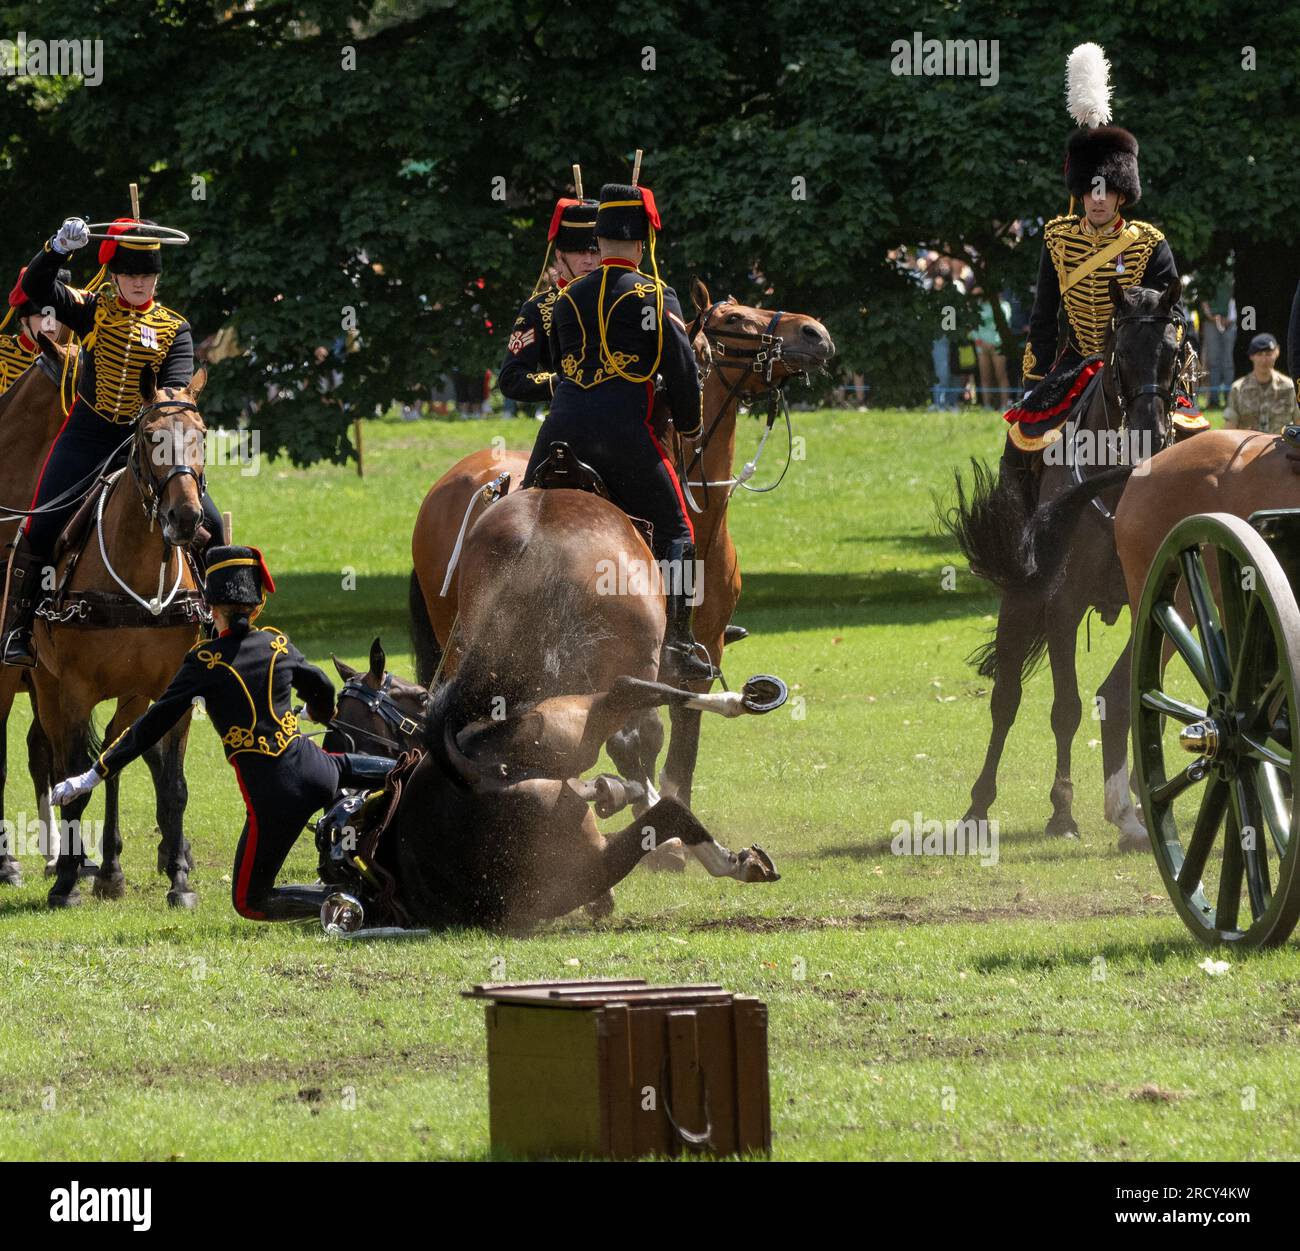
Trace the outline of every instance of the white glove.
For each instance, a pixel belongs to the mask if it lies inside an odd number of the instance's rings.
[[[53,249],[65,255],[85,246],[89,241],[89,227],[83,219],[76,217],[70,217],[64,221],[52,242]]]
[[[84,773],[65,779],[54,786],[51,796],[52,803],[57,806],[65,805],[93,790],[103,779],[96,769],[93,767]]]

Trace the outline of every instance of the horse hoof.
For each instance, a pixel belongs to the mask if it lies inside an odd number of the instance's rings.
[[[1080,836],[1076,824],[1071,816],[1058,817],[1054,815],[1048,822],[1045,828],[1046,837],[1055,837],[1078,840]]]
[[[6,885],[20,888],[24,883],[21,867],[16,861],[9,861],[0,868],[0,885]]]
[[[121,899],[125,894],[125,877],[121,872],[105,877],[95,876],[92,889],[94,896],[100,899]]]
[[[643,858],[641,863],[644,867],[653,872],[680,873],[686,870],[686,855],[684,849],[679,846],[671,847],[666,845],[658,847]]]
[[[775,710],[783,705],[788,697],[788,688],[780,678],[773,675],[753,675],[742,687],[742,704],[746,711],[752,714],[761,715]]]
[[[78,906],[83,902],[79,891],[74,889],[65,893],[61,893],[51,890],[47,897],[47,905],[52,909],[69,908]]]
[[[739,869],[736,879],[746,883],[779,881],[780,877],[770,857],[758,844],[742,850],[738,855]]]
[[[196,892],[188,890],[181,891],[171,890],[167,892],[167,904],[172,907],[190,910],[197,908],[198,904],[198,897]]]
[[[615,908],[615,902],[612,890],[608,890],[602,895],[584,904],[583,909],[587,916],[594,920],[601,920],[611,915]]]
[[[1149,852],[1151,848],[1149,836],[1145,831],[1140,833],[1126,831],[1119,836],[1118,843],[1118,849],[1121,853],[1136,852]]]

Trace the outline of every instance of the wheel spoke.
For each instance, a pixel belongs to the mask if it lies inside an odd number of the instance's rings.
[[[1215,923],[1218,930],[1229,932],[1237,930],[1242,881],[1244,872],[1244,858],[1242,853],[1240,823],[1235,813],[1235,800],[1232,806],[1234,810],[1229,813],[1224,837]]]
[[[1231,685],[1231,677],[1225,640],[1217,609],[1213,599],[1202,555],[1198,548],[1192,547],[1180,552],[1180,561],[1203,649],[1208,661],[1210,674],[1219,691],[1228,691]]]
[[[1244,756],[1274,765],[1289,774],[1291,769],[1291,758],[1290,753],[1271,747],[1265,742],[1255,737],[1242,733],[1241,740],[1245,747]]]
[[[1216,551],[1220,598],[1222,606],[1222,624],[1228,655],[1239,665],[1242,654],[1241,646],[1247,620],[1255,602],[1253,595],[1248,608],[1241,582],[1240,567],[1234,555],[1224,547],[1216,547]]]
[[[1266,824],[1279,858],[1283,857],[1290,839],[1291,817],[1291,806],[1287,800],[1282,787],[1282,777],[1272,764],[1262,763],[1257,766],[1260,800]]]
[[[1266,734],[1271,733],[1286,701],[1286,694],[1282,672],[1278,669],[1272,676],[1243,719],[1242,725],[1244,731],[1255,733],[1262,731]]]
[[[1216,690],[1209,673],[1202,647],[1171,603],[1163,601],[1153,606],[1152,616],[1179,653],[1207,696],[1215,694]]]
[[[1184,859],[1177,873],[1178,886],[1188,896],[1198,889],[1208,857],[1223,819],[1228,800],[1227,784],[1216,774],[1211,779],[1202,796],[1191,838],[1188,842]]]
[[[1142,693],[1141,702],[1144,707],[1169,716],[1185,724],[1189,724],[1206,718],[1206,711],[1171,696],[1160,690],[1154,690]]]
[[[1182,771],[1158,786],[1152,788],[1150,792],[1151,798],[1156,805],[1166,805],[1174,801],[1192,786],[1204,780],[1208,772],[1207,763],[1203,757],[1193,761]]]
[[[1258,594],[1251,594],[1245,610],[1240,636],[1235,654],[1235,665],[1231,694],[1232,701],[1239,705],[1249,690],[1249,681],[1254,681],[1262,638],[1261,633],[1266,637],[1269,623]]]
[[[1260,804],[1252,788],[1253,775],[1242,772],[1232,781],[1232,801],[1252,917],[1256,921],[1265,913],[1271,902],[1271,887],[1266,853],[1262,844],[1265,834]]]

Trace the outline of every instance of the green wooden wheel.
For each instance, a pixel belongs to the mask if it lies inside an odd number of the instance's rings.
[[[1298,816],[1294,798],[1300,791],[1300,762],[1292,744],[1293,727],[1300,726],[1300,614],[1293,590],[1269,544],[1248,523],[1225,513],[1190,516],[1172,529],[1151,567],[1133,627],[1132,705],[1135,774],[1153,850],[1170,897],[1189,930],[1203,943],[1261,947],[1284,943],[1300,916],[1300,884],[1297,879]]]

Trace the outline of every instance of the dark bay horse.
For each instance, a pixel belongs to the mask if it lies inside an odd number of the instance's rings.
[[[1109,625],[1129,602],[1116,549],[1113,517],[1106,507],[1070,508],[1068,519],[1050,506],[1101,466],[1094,495],[1116,487],[1123,462],[1152,455],[1168,442],[1174,387],[1188,360],[1177,280],[1161,293],[1141,287],[1124,288],[1112,280],[1113,315],[1104,350],[1105,365],[1086,411],[1067,425],[1061,453],[1042,465],[1037,487],[1038,512],[1029,513],[1020,486],[1003,466],[996,480],[987,468],[976,463],[974,485],[968,498],[958,475],[957,505],[944,520],[976,574],[994,583],[1002,597],[994,637],[971,657],[981,675],[992,678],[992,732],[981,771],[972,788],[966,820],[985,820],[996,795],[996,776],[1005,742],[1019,707],[1023,683],[1046,651],[1053,679],[1052,728],[1057,748],[1047,835],[1078,836],[1072,809],[1071,749],[1082,715],[1076,668],[1077,629],[1087,610],[1094,607]],[[1120,850],[1144,850],[1150,845],[1130,797],[1128,766],[1129,649],[1128,644],[1097,691],[1107,820],[1120,829]]]
[[[494,504],[468,534],[461,553],[460,661],[452,677],[434,691],[425,725],[426,755],[412,773],[379,860],[396,877],[404,906],[422,924],[524,929],[603,897],[652,849],[678,839],[693,848],[710,872],[744,881],[775,881],[772,863],[757,848],[734,854],[717,845],[679,799],[661,798],[623,831],[600,835],[580,775],[595,764],[602,745],[640,709],[677,703],[731,715],[753,710],[742,695],[697,695],[656,682],[665,621],[662,589],[647,544],[617,507],[588,491],[530,488]],[[601,589],[602,561],[649,561],[650,579],[613,594]]]
[[[35,674],[38,713],[53,750],[57,775],[64,778],[86,770],[92,761],[92,709],[110,698],[117,703],[104,740],[110,743],[163,692],[199,635],[200,596],[194,574],[183,550],[193,541],[201,518],[205,427],[196,402],[207,378],[201,368],[187,388],[149,390],[131,442],[128,463],[100,498],[84,544],[64,549],[56,558],[53,616],[38,618],[36,633],[39,662]],[[160,834],[159,866],[171,880],[168,903],[186,908],[198,904],[187,877],[193,863],[182,826],[187,793],[182,764],[191,720],[187,714],[145,757],[155,785]],[[124,893],[116,788],[107,792],[102,864],[93,884],[97,896],[116,899]],[[62,847],[49,906],[64,907],[81,902],[76,886],[85,845]],[[90,797],[85,795],[62,809],[63,818],[78,827]]]
[[[741,592],[740,566],[727,521],[729,502],[738,485],[734,470],[738,407],[770,398],[775,401],[788,381],[825,367],[835,354],[834,343],[823,325],[811,316],[744,306],[733,299],[713,301],[706,286],[697,280],[691,290],[697,315],[690,330],[702,374],[705,442],[698,463],[684,465],[704,583],[692,622],[696,639],[705,646],[715,667],[721,665],[725,636]],[[454,557],[483,512],[482,493],[500,474],[509,474],[513,490],[519,488],[530,454],[494,448],[464,456],[429,489],[413,530],[410,605],[417,680],[428,683],[446,652],[468,575]],[[699,743],[699,710],[671,704],[672,735],[659,786],[689,803]],[[609,742],[609,751],[623,772],[653,779],[664,736],[659,718],[643,710]],[[677,463],[682,464],[680,440],[669,430],[667,440]],[[454,646],[443,668],[446,675],[455,671],[458,659]],[[711,683],[695,684],[703,693]]]

